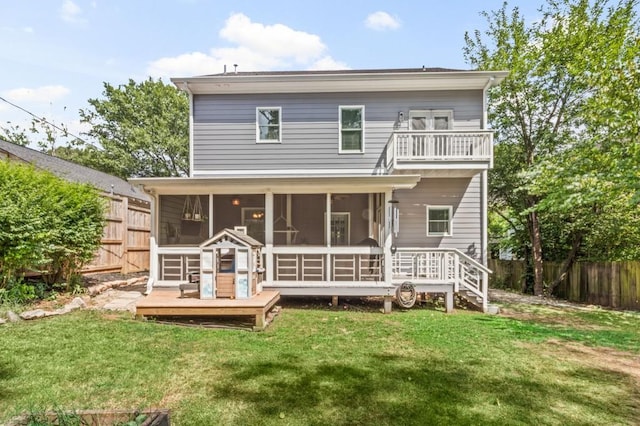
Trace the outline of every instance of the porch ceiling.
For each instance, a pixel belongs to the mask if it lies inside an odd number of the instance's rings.
[[[210,193],[217,194],[259,194],[268,192],[281,193],[364,193],[381,192],[397,189],[412,189],[420,179],[420,175],[411,175],[352,176],[343,175],[319,176],[288,176],[284,177],[268,176],[222,177],[154,178],[133,178],[129,180],[132,184],[142,186],[146,192],[154,194],[175,195],[184,195]]]

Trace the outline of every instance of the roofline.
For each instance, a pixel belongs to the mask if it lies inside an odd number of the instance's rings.
[[[155,195],[182,195],[215,194],[226,195],[273,192],[278,193],[338,193],[373,192],[390,189],[411,189],[417,184],[421,177],[417,175],[296,175],[277,176],[259,175],[257,176],[240,176],[165,178],[133,178],[129,180],[133,184],[142,186],[145,192]]]
[[[479,71],[445,70],[432,71],[417,69],[402,69],[398,70],[351,70],[316,72],[302,71],[254,73],[232,73],[181,78],[172,78],[171,81],[180,89],[195,94],[289,93],[342,92],[438,90],[482,90],[490,80],[492,85],[497,85],[508,75],[508,71]]]

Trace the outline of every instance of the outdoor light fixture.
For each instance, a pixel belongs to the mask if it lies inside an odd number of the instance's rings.
[[[398,114],[398,120],[399,122],[403,122],[404,120],[404,112],[402,111],[401,110]]]
[[[233,199],[232,197],[231,204],[234,206],[239,206],[240,204],[240,199],[238,197],[234,197]]]

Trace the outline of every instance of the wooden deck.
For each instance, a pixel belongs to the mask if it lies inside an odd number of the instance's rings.
[[[280,298],[280,293],[276,291],[264,291],[248,299],[198,299],[194,293],[186,293],[186,297],[180,299],[180,290],[176,289],[156,289],[136,303],[136,315],[141,317],[148,316],[254,316],[256,329],[263,329],[265,325],[266,314],[277,302]]]

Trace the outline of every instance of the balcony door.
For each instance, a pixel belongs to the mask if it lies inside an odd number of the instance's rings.
[[[452,128],[453,111],[449,110],[413,110],[409,112],[409,122],[410,130],[418,132],[425,132],[435,130],[447,131]],[[410,151],[415,159],[420,159],[447,156],[448,150],[447,135],[418,133],[411,136],[411,144]]]
[[[411,110],[409,113],[409,120],[410,130],[420,131],[433,130],[450,130],[452,126],[453,111],[449,110]]]

